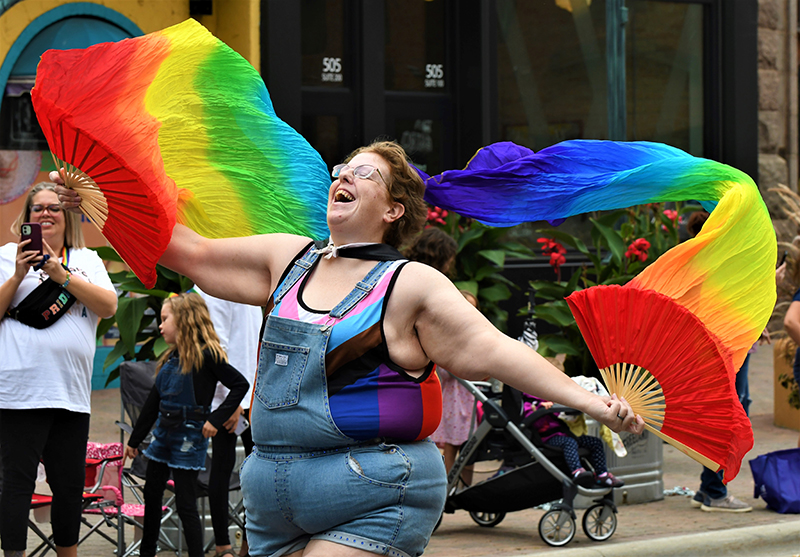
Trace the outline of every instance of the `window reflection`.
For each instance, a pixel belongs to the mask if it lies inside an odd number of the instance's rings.
[[[443,126],[440,120],[431,119],[397,118],[395,122],[395,129],[399,142],[417,166],[422,170],[428,173],[437,173],[442,171],[441,151],[442,133]]]
[[[343,152],[340,139],[341,129],[341,117],[334,115],[304,115],[302,122],[302,136],[319,152],[329,169],[343,160],[347,154]]]
[[[496,0],[498,26],[497,63],[499,137],[537,150],[566,139],[607,137],[607,85],[605,55],[605,0],[567,0],[536,2]]]
[[[629,21],[626,40],[627,106],[628,139],[663,142],[680,148],[696,156],[703,156],[703,11],[702,5],[635,0],[629,3]]]

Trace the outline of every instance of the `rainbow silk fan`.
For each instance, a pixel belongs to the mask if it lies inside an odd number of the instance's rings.
[[[176,221],[209,238],[233,237],[275,232],[293,233],[320,239],[327,236],[325,214],[330,177],[322,158],[301,136],[276,116],[262,78],[249,63],[193,20],[141,37],[74,50],[44,52],[31,97],[39,121],[68,187],[74,188],[82,197],[81,210],[98,228],[145,285],[152,287],[156,279],[155,265],[167,247]]]
[[[566,299],[610,392],[625,397],[645,420],[646,428],[713,470],[724,469],[726,483],[737,475],[743,457],[753,444],[752,428],[735,392],[734,379],[749,350],[767,324],[776,299],[774,267],[777,257],[777,244],[769,215],[757,188],[749,176],[729,166],[696,157],[666,145],[645,142],[577,141],[563,142],[536,153],[511,143],[493,144],[479,151],[464,169],[425,178],[427,202],[495,226],[508,226],[530,221],[563,219],[576,214],[655,202],[697,200],[711,213],[700,234],[666,252],[625,286],[598,286],[575,292]]]

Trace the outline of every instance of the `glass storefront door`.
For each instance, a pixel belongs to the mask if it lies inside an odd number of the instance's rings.
[[[302,104],[303,108],[301,133],[320,154],[329,167],[341,162],[356,145],[354,135],[357,119],[353,89],[354,77],[357,70],[355,61],[348,2],[344,0],[303,0],[301,6]]]
[[[400,143],[419,167],[430,173],[438,173],[454,166],[451,138],[454,134],[452,96],[452,79],[456,72],[448,51],[451,46],[452,9],[448,0],[384,0],[385,20],[385,63],[386,123],[387,135]]]

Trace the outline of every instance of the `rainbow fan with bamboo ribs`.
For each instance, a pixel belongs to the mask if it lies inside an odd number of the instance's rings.
[[[166,249],[176,220],[211,239],[277,232],[293,233],[320,239],[328,236],[325,215],[330,178],[323,159],[300,135],[276,116],[262,78],[249,63],[192,19],[178,25],[141,37],[74,50],[44,52],[31,98],[38,118],[58,165],[66,167],[66,184],[80,192],[83,210],[147,287],[155,282],[155,264]]]
[[[622,208],[652,202],[697,200],[711,213],[698,236],[670,249],[625,286],[599,286],[573,293],[567,300],[596,363],[602,368],[608,391],[629,398],[635,411],[644,417],[649,429],[713,470],[724,469],[726,483],[737,475],[742,459],[753,443],[752,430],[734,390],[735,376],[749,350],[767,324],[776,300],[775,275],[777,244],[769,214],[754,182],[744,173],[726,165],[692,156],[668,145],[647,142],[577,141],[563,142],[536,153],[511,143],[494,144],[480,150],[465,168],[430,177],[423,174],[427,186],[426,201],[495,226],[508,226],[530,221],[563,219],[581,213]]]

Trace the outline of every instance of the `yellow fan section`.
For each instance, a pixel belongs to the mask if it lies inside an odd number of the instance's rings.
[[[108,216],[108,203],[103,193],[92,178],[72,164],[67,163],[52,155],[55,164],[65,183],[65,187],[75,190],[82,199],[80,209],[95,225],[102,232]]]
[[[662,433],[661,430],[667,405],[662,388],[657,379],[647,370],[633,364],[617,363],[599,370],[609,393],[614,394],[627,400],[634,412],[642,417],[645,423],[645,428],[682,452],[710,469],[715,471],[721,468],[718,464],[698,452]]]

